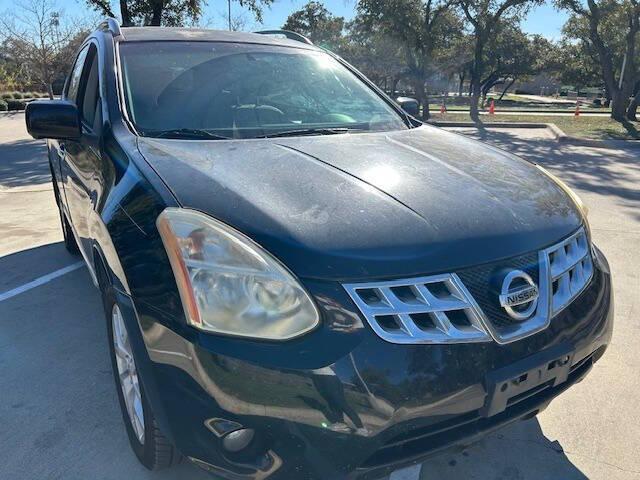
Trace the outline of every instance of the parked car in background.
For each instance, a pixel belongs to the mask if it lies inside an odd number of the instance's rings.
[[[604,352],[611,338],[613,310],[609,264],[593,244],[583,203],[566,185],[537,165],[481,143],[418,122],[343,60],[288,31],[281,36],[168,28],[121,28],[109,19],[83,43],[60,100],[32,102],[26,110],[27,127],[33,138],[46,138],[54,189],[67,248],[82,253],[103,301],[116,386],[130,443],[139,460],[150,469],[170,466],[184,457],[224,479],[305,479],[376,478],[448,447],[469,444],[487,432],[540,412],[559,394],[582,379]]]

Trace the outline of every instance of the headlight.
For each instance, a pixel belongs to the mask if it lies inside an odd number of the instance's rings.
[[[188,323],[201,330],[216,333],[273,340],[286,340],[300,335],[313,329],[319,322],[319,315],[313,302],[305,290],[289,271],[267,252],[246,236],[226,225],[204,214],[192,210],[176,208],[167,208],[158,216],[157,225],[174,273]]]
[[[558,185],[572,200],[581,212],[585,218],[585,221],[588,216],[589,211],[587,207],[577,193],[576,193],[563,181],[538,164],[536,164],[536,167]]]

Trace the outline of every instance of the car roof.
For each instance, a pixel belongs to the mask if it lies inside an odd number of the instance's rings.
[[[310,49],[317,50],[317,47],[298,41],[292,40],[279,36],[254,33],[203,29],[172,27],[122,27],[120,41],[211,41],[276,45]]]

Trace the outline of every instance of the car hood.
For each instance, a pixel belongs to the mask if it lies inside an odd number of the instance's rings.
[[[573,232],[582,222],[581,214],[565,192],[532,164],[505,152],[459,135],[429,126],[404,131],[305,137],[220,141],[170,140],[139,137],[138,144],[141,153],[165,181],[182,206],[203,211],[245,233],[279,258],[299,277],[347,280],[409,276],[446,271],[516,255],[544,247]]]

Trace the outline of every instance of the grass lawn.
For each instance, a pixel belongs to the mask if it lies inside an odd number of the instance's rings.
[[[490,125],[491,123],[512,122],[541,123],[553,123],[561,129],[566,135],[592,139],[640,139],[640,122],[627,122],[623,124],[615,121],[608,117],[600,116],[589,116],[585,115],[578,117],[571,116],[517,115],[497,115],[490,117],[484,114],[481,118],[484,125]],[[442,116],[438,113],[431,116],[432,120],[459,121],[471,121],[469,115],[465,113],[448,113]]]

